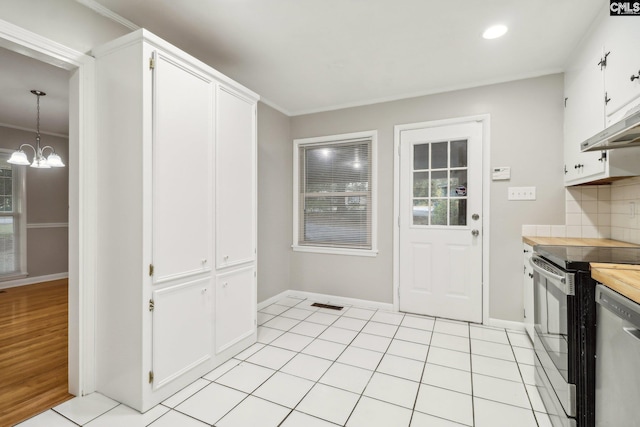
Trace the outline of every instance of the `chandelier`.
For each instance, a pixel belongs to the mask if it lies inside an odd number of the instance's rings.
[[[31,93],[37,96],[37,122],[36,147],[33,146],[27,143],[20,145],[19,149],[14,152],[8,161],[8,163],[19,165],[31,165],[31,167],[38,168],[65,167],[65,166],[60,157],[51,146],[40,147],[40,143],[41,139],[40,134],[40,97],[47,94],[38,90],[31,90]],[[33,162],[29,161],[26,154],[23,150],[23,147],[30,147],[34,152]],[[49,149],[51,152],[47,158],[44,157],[44,151]]]

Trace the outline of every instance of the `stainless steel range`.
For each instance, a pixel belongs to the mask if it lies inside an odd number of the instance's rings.
[[[534,269],[534,347],[536,355],[536,384],[554,427],[593,427],[595,418],[595,346],[596,342],[595,283],[590,274],[589,262],[618,263],[640,263],[640,248],[553,246],[535,246],[531,262]]]

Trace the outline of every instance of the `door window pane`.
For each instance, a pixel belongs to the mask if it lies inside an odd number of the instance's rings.
[[[463,197],[467,196],[467,169],[463,170],[452,170],[450,173],[451,178],[450,181],[450,186],[451,190],[450,197]]]
[[[467,199],[457,199],[455,200],[450,200],[450,210],[449,225],[464,226],[466,225],[467,211]]]
[[[429,169],[429,144],[419,144],[414,146],[414,170],[424,170]]]
[[[454,168],[459,167],[467,167],[467,140],[462,140],[458,141],[451,141],[451,160],[450,167]]]
[[[429,219],[430,213],[429,200],[421,199],[413,201],[413,225],[429,225]]]
[[[432,160],[431,169],[438,169],[447,168],[448,164],[448,142],[440,142],[436,143],[431,143]]]
[[[413,197],[429,197],[429,172],[414,172],[413,193]]]
[[[415,144],[413,151],[413,208],[412,216],[414,225],[425,226],[467,226],[468,171],[467,140],[455,140],[429,143]]]
[[[447,225],[448,211],[448,199],[437,199],[432,201],[432,209],[430,218],[431,220],[431,225]]]
[[[439,171],[431,173],[431,197],[445,197],[448,192],[448,182],[447,171]]]

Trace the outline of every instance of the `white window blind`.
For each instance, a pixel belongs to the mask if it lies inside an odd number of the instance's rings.
[[[373,163],[373,146],[371,138],[322,143],[300,144],[298,148],[298,224],[299,228],[297,233],[299,246],[310,246],[372,250],[372,217],[374,188],[372,183]]]

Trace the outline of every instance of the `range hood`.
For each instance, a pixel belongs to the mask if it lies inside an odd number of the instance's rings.
[[[606,150],[618,148],[640,146],[640,108],[635,108],[623,119],[611,125],[599,133],[580,144],[581,152]]]

